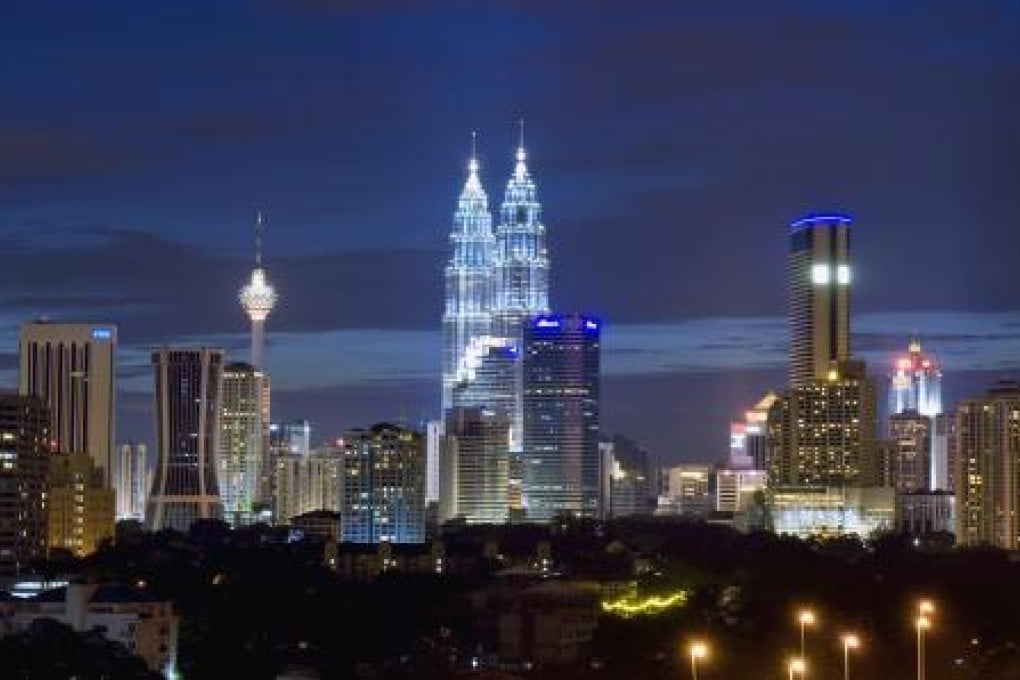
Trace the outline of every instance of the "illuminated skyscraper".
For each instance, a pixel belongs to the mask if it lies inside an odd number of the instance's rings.
[[[468,166],[468,177],[459,198],[453,221],[453,229],[450,235],[451,256],[445,270],[446,297],[443,318],[444,349],[442,373],[443,377],[442,405],[444,412],[452,406],[451,390],[457,379],[457,373],[469,345],[473,339],[491,333],[492,263],[495,244],[487,198],[478,175],[479,165],[473,149]]]
[[[263,221],[261,211],[257,216],[255,232],[255,264],[249,283],[242,288],[239,294],[239,301],[251,322],[251,364],[258,369],[264,369],[265,331],[265,321],[275,305],[277,298],[275,290],[268,282],[262,262],[262,241]]]
[[[850,359],[849,322],[851,270],[850,255],[850,228],[853,220],[843,215],[809,215],[790,224],[790,248],[788,262],[789,325],[790,331],[789,364],[790,386],[802,386],[813,380],[825,380],[833,364]]]
[[[912,411],[928,417],[934,417],[942,413],[941,384],[941,372],[937,363],[933,358],[922,353],[920,342],[916,337],[909,345],[907,354],[900,357],[896,360],[890,384],[889,399],[889,415]]]
[[[154,394],[156,422],[157,465],[153,477],[153,485],[146,509],[146,526],[151,532],[169,528],[186,532],[194,521],[201,519],[222,519],[222,505],[219,497],[215,461],[218,440],[224,351],[212,348],[165,348],[155,349],[152,354],[155,386]]]
[[[116,397],[115,385],[117,330],[113,325],[38,322],[22,325],[20,336],[20,394],[39,397],[46,403],[51,413],[54,449],[64,453],[86,452],[90,455],[103,476],[104,484],[110,486],[115,427]]]
[[[136,443],[120,444],[114,466],[114,488],[116,492],[116,520],[132,519],[140,521],[144,520],[146,502],[151,486],[151,474],[148,459],[148,450],[146,444]]]
[[[112,540],[114,533],[115,511],[115,491],[107,486],[101,471],[88,454],[82,452],[71,454],[57,454],[50,457],[48,524],[49,548],[64,548],[80,557],[95,552],[104,540]]]
[[[31,561],[46,558],[48,515],[47,503],[48,477],[51,456],[50,413],[45,403],[39,398],[0,392],[0,496],[0,575],[16,574],[28,568]]]
[[[546,243],[546,229],[542,222],[541,206],[538,200],[536,186],[527,169],[522,126],[522,138],[517,152],[515,169],[508,182],[496,232],[496,250],[493,279],[493,335],[515,339],[520,338],[522,323],[531,316],[549,313],[549,259]]]
[[[217,463],[219,490],[225,518],[233,527],[256,523],[270,506],[271,500],[268,443],[269,390],[266,376],[250,364],[232,363],[225,367],[222,380]]]
[[[508,519],[508,502],[509,424],[507,411],[487,408],[483,406],[473,407],[454,406],[447,414],[445,442],[447,481],[450,491],[441,507],[442,519],[463,518],[468,524],[503,523]]]
[[[600,491],[599,476],[600,322],[581,315],[543,315],[532,318],[524,327],[522,364],[523,388],[523,491],[526,514],[528,521],[549,522],[559,513],[588,518],[597,518]]]
[[[906,411],[890,416],[889,427],[889,438],[892,448],[892,480],[898,491],[906,493],[915,493],[928,490],[930,469],[929,459],[933,429],[933,419],[913,411]]]

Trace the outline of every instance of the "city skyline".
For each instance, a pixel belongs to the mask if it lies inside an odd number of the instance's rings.
[[[640,439],[661,460],[724,458],[728,423],[784,375],[783,227],[809,210],[844,209],[855,217],[854,346],[880,377],[906,339],[917,331],[944,369],[947,404],[980,392],[997,377],[1020,371],[1017,291],[1008,284],[1009,254],[1018,248],[1009,112],[1016,109],[1013,91],[999,86],[1015,78],[1020,17],[1013,8],[956,9],[932,18],[908,9],[892,17],[874,7],[780,10],[771,20],[749,5],[744,23],[702,9],[687,16],[686,28],[657,28],[637,14],[617,26],[596,6],[570,31],[553,21],[570,15],[556,2],[542,9],[498,6],[464,12],[455,25],[493,35],[510,26],[520,42],[452,40],[440,59],[443,78],[409,90],[425,101],[409,110],[403,96],[370,88],[371,73],[403,78],[422,76],[414,56],[432,43],[408,33],[421,14],[402,4],[372,19],[356,9],[278,8],[244,15],[252,27],[294,48],[293,62],[268,70],[250,69],[212,49],[222,40],[248,59],[258,48],[230,30],[224,15],[211,11],[182,64],[171,64],[172,35],[191,23],[186,6],[159,24],[127,11],[115,23],[82,16],[86,31],[103,31],[109,51],[82,49],[79,70],[103,67],[84,97],[52,63],[83,40],[75,29],[27,44],[18,27],[46,21],[45,10],[13,15],[7,48],[29,56],[3,83],[18,96],[0,138],[13,140],[0,168],[3,235],[15,257],[0,319],[0,379],[12,387],[17,326],[40,316],[114,322],[120,329],[120,439],[152,440],[147,349],[158,344],[216,344],[241,361],[249,333],[234,292],[250,268],[250,220],[255,206],[267,209],[273,280],[282,297],[268,333],[276,412],[283,419],[310,416],[324,437],[356,424],[406,417],[412,423],[438,412],[440,271],[469,130],[478,129],[483,183],[493,192],[516,145],[516,119],[527,117],[529,158],[540,171],[558,309],[585,309],[605,319],[603,429]],[[161,94],[211,63],[213,79],[186,84],[180,110],[163,111]],[[133,63],[109,63],[142,32],[152,39]],[[457,96],[478,83],[465,77],[473,66],[506,87],[482,86],[476,99]],[[607,65],[588,44],[610,35],[620,66]],[[376,48],[382,55],[362,71],[331,68]],[[277,19],[300,29],[307,47],[272,30]],[[354,29],[369,29],[379,40],[334,40]],[[654,68],[687,55],[703,68]],[[580,64],[610,76],[597,82],[578,76]],[[818,149],[841,162],[817,171]],[[208,84],[224,77],[237,85],[218,93]],[[435,28],[452,17],[441,12],[425,26]],[[649,72],[626,83],[613,75]],[[320,291],[336,291],[325,309]],[[744,73],[757,60],[757,81]],[[118,85],[137,82],[128,97]]]

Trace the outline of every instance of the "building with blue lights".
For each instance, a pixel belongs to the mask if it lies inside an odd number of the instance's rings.
[[[803,386],[813,380],[824,380],[833,364],[850,359],[850,287],[852,276],[850,260],[850,236],[851,218],[845,215],[820,214],[806,216],[791,223],[789,231],[788,282],[788,308],[790,333],[789,356],[789,375],[791,387]]]
[[[523,405],[523,493],[526,516],[529,521],[548,522],[561,512],[578,517],[597,518],[599,510],[599,467],[600,321],[576,313],[572,315],[540,315],[532,318],[523,326],[522,367]]]

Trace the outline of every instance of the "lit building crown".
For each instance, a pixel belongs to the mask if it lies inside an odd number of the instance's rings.
[[[263,221],[261,211],[257,216],[255,236],[255,263],[250,282],[242,288],[239,294],[239,301],[246,313],[253,322],[265,321],[277,301],[277,295],[274,289],[267,280],[265,270],[262,266],[262,237]]]

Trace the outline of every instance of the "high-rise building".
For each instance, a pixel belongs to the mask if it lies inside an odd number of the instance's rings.
[[[650,512],[649,500],[651,492],[650,475],[647,450],[628,438],[618,435],[607,441],[600,442],[600,517],[606,519],[624,517]]]
[[[775,486],[818,485],[838,486],[842,485],[863,486],[876,485],[879,474],[877,448],[876,392],[874,383],[866,374],[864,361],[852,360],[833,366],[826,378],[794,386],[773,405],[769,418],[769,454],[767,463],[768,483]]]
[[[273,287],[269,284],[262,262],[262,245],[263,219],[260,211],[257,216],[255,231],[255,265],[249,282],[241,289],[238,300],[251,322],[251,364],[260,371],[265,369],[264,355],[265,347],[265,322],[277,301],[277,295]]]
[[[442,377],[443,381],[442,404],[444,412],[452,406],[452,391],[468,347],[473,339],[490,334],[491,327],[493,259],[495,243],[487,197],[478,175],[479,165],[474,149],[468,167],[468,176],[459,198],[450,236],[451,256],[445,270],[445,303],[443,317],[443,335],[444,339]]]
[[[753,503],[754,495],[764,489],[766,485],[766,474],[763,470],[745,469],[721,469],[716,472],[716,501],[715,510],[722,512],[743,512],[748,510]]]
[[[55,450],[66,453],[86,452],[90,455],[101,472],[106,485],[111,486],[112,460],[114,447],[116,390],[115,386],[117,330],[112,324],[52,323],[43,321],[22,325],[20,335],[20,394],[38,397],[49,407],[52,420],[51,436],[55,443]]]
[[[522,325],[529,317],[549,313],[549,257],[546,244],[546,228],[542,222],[541,205],[538,200],[536,186],[528,171],[522,133],[522,138],[516,153],[516,165],[507,185],[496,233],[496,251],[493,274],[493,335],[515,339],[521,338]]]
[[[142,443],[127,443],[120,446],[113,466],[114,472],[114,488],[116,492],[116,520],[144,520],[146,501],[151,488],[152,478],[147,446]]]
[[[311,426],[308,420],[303,419],[291,420],[293,421],[274,422],[269,425],[269,445],[272,452],[277,455],[289,455],[308,456],[311,450]]]
[[[660,470],[661,484],[657,514],[703,515],[712,509],[713,500],[709,492],[710,478],[710,469],[708,465],[700,464],[682,464]]]
[[[931,449],[932,426],[933,422],[931,418],[913,411],[906,411],[889,416],[889,438],[892,445],[892,473],[894,487],[901,493],[915,493],[929,490],[929,456]]]
[[[218,485],[225,519],[233,526],[253,524],[265,518],[271,504],[270,474],[268,451],[269,424],[268,381],[263,372],[246,363],[231,363],[224,368],[222,377],[217,464],[218,470]]]
[[[789,324],[790,329],[789,370],[791,388],[803,386],[813,381],[825,380],[833,364],[843,362],[850,358],[850,301],[849,292],[851,280],[850,247],[850,228],[853,221],[846,215],[809,215],[791,223],[788,266]]]
[[[111,540],[114,535],[115,507],[115,491],[106,486],[102,473],[88,454],[80,453],[51,455],[51,468],[49,478],[48,532],[50,549],[63,548],[80,557],[95,552],[104,540]]]
[[[200,519],[222,519],[223,511],[218,490],[215,457],[218,442],[224,353],[222,349],[208,348],[180,348],[164,347],[153,350],[151,358],[154,371],[157,459],[152,488],[147,504],[145,525],[151,532],[168,528],[186,532],[193,522]]]
[[[413,431],[381,422],[368,429],[352,429],[343,435],[344,470],[341,518],[341,541],[356,543],[422,543],[425,539],[425,441],[421,435]]]
[[[549,522],[559,513],[591,518],[597,517],[599,493],[599,462],[600,322],[590,317],[576,315],[542,315],[534,317],[524,325],[522,367],[523,401],[523,493],[527,520]]]
[[[494,524],[507,522],[509,509],[508,482],[510,425],[507,411],[480,406],[456,406],[447,413],[445,442],[446,468],[450,477],[446,480],[451,492],[446,503],[441,504],[442,520],[461,518],[469,524]]]
[[[440,500],[442,483],[441,462],[443,456],[445,432],[444,427],[444,421],[439,420],[427,421],[426,428],[427,451],[426,456],[426,504],[438,504]]]
[[[340,512],[342,508],[342,492],[344,468],[343,449],[338,447],[317,448],[306,455],[287,453],[275,458],[274,506],[277,524],[289,524],[294,517],[310,512],[322,510]]]
[[[40,398],[0,392],[0,575],[15,574],[27,569],[32,561],[46,557],[48,532],[47,501],[49,464],[52,453],[49,409]]]
[[[780,396],[772,391],[768,391],[755,405],[745,413],[744,442],[745,454],[751,458],[753,469],[765,470],[768,447],[768,420],[769,412]]]
[[[955,489],[957,517],[957,541],[964,545],[988,544],[1007,550],[1016,550],[1020,545],[1020,384],[1012,381],[1003,381],[994,386],[985,396],[963,401],[956,408],[953,446],[955,453]]]
[[[933,357],[923,354],[919,339],[915,338],[910,343],[906,354],[896,359],[890,382],[889,395],[889,411],[891,415],[912,411],[931,418],[942,413],[941,382],[942,375],[938,364]]]

